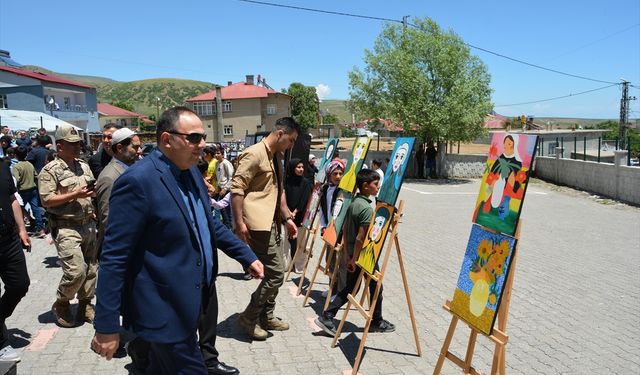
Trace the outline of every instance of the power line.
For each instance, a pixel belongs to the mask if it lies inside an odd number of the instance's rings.
[[[344,16],[367,19],[385,21],[399,23],[403,21],[386,18],[370,16],[361,15],[343,12],[330,11],[318,9],[287,5],[260,1],[248,0],[237,0],[243,2],[262,5],[276,7],[307,11],[328,14]]]
[[[384,21],[403,24],[403,21],[393,19],[369,16],[350,13],[332,11],[287,5],[261,1],[249,0],[237,0],[242,2],[262,5],[283,8],[307,11],[312,12],[351,17]],[[618,84],[618,83],[596,79],[564,72],[524,61],[519,59],[514,58],[483,48],[464,42],[466,46],[506,59],[535,68],[571,77],[596,82],[612,84]],[[417,25],[408,22],[407,25],[417,28]]]
[[[619,83],[615,83],[610,85],[609,85],[598,88],[585,91],[577,93],[545,99],[519,103],[500,105],[494,105],[494,107],[506,107],[537,103],[551,101],[571,97],[589,93],[592,92],[602,90],[611,87],[616,86],[621,84]]]

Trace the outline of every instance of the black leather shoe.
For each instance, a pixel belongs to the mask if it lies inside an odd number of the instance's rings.
[[[239,374],[239,370],[237,368],[227,365],[226,364],[222,362],[218,362],[217,364],[212,366],[208,366],[207,371],[208,369],[208,375],[235,375]]]

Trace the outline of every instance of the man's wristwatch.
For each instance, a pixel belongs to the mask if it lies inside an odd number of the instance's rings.
[[[285,220],[285,222],[290,220],[294,221],[294,216],[289,216],[291,217],[287,217]]]

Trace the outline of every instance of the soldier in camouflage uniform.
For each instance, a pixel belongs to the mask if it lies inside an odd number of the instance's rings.
[[[76,322],[92,322],[95,314],[91,302],[95,294],[96,276],[98,266],[97,257],[95,215],[91,198],[95,196],[94,186],[95,180],[88,164],[79,158],[81,139],[76,129],[70,126],[60,126],[55,133],[56,143],[58,153],[56,158],[44,167],[38,177],[38,186],[41,200],[48,213],[51,229],[63,271],[63,275],[57,290],[57,299],[52,308],[58,324],[64,327],[72,327],[74,322],[68,302],[77,296],[79,302],[75,318]]]

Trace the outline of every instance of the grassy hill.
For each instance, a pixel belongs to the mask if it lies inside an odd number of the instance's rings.
[[[352,119],[351,114],[346,106],[346,100],[342,100],[330,99],[332,100],[324,99],[320,104],[320,109],[322,113],[326,113],[322,111],[325,111],[335,115],[339,118],[341,122],[346,123],[351,123]]]
[[[184,104],[186,99],[212,90],[213,84],[207,82],[168,78],[163,78],[126,82],[121,82],[103,77],[71,74],[54,72],[38,66],[25,66],[25,68],[49,74],[53,74],[96,87],[98,101],[107,103],[124,102],[132,105],[136,112],[147,115],[155,115],[157,110],[156,98],[160,98],[160,111],[173,106]]]

